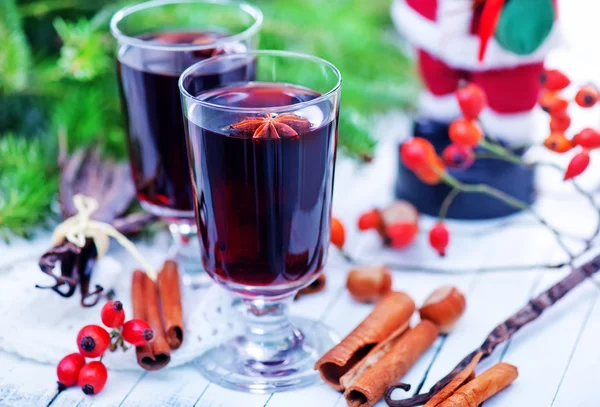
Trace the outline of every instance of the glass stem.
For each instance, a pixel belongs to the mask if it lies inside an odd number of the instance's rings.
[[[265,362],[277,363],[281,355],[301,345],[304,338],[301,332],[295,328],[290,322],[288,315],[288,309],[294,297],[295,292],[293,294],[281,299],[274,300],[270,299],[242,299],[246,310],[246,333],[245,338],[247,342],[246,350],[254,360]]]

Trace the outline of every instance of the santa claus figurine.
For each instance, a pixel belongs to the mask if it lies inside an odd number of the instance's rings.
[[[556,0],[395,0],[392,7],[392,18],[399,31],[415,47],[419,70],[424,86],[419,103],[419,112],[414,128],[415,136],[428,138],[440,152],[448,143],[448,124],[461,115],[455,93],[461,83],[470,82],[478,85],[487,93],[488,105],[479,118],[487,135],[522,154],[520,148],[531,142],[533,112],[541,87],[539,79],[544,70],[544,59],[549,50],[558,42]],[[470,183],[486,183],[529,203],[534,200],[533,170],[497,160],[479,160],[468,170],[454,175],[462,181]],[[449,191],[446,186],[429,186],[423,184],[401,164],[396,193],[399,198],[411,200],[422,212],[436,215],[443,200]],[[490,198],[463,193],[456,199],[449,212],[450,217],[476,219],[498,217],[513,213],[514,209]]]

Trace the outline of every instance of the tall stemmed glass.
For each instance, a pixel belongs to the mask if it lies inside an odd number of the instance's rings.
[[[256,48],[257,34],[262,23],[262,13],[256,8],[247,4],[228,0],[161,0],[137,4],[118,11],[111,20],[111,30],[118,43],[118,62],[120,86],[128,134],[128,148],[132,174],[139,200],[144,209],[166,221],[175,240],[174,248],[179,260],[183,262],[188,275],[202,270],[195,241],[196,227],[194,220],[193,201],[179,93],[177,82],[181,73],[193,64],[216,55],[248,51]],[[234,78],[238,71],[207,77],[203,83],[197,82],[198,89],[208,90]]]
[[[244,336],[236,337],[207,352],[196,362],[206,378],[226,387],[253,392],[270,392],[311,385],[316,379],[314,365],[319,356],[332,346],[334,337],[327,327],[316,321],[288,317],[287,310],[296,292],[316,279],[326,261],[330,237],[331,207],[341,79],[340,73],[332,64],[315,57],[280,51],[257,51],[243,54],[220,56],[196,64],[183,73],[179,83],[186,122],[197,221],[203,265],[212,278],[241,298],[246,314],[247,325]],[[205,76],[234,69],[246,72],[247,81],[232,81],[225,86],[208,92],[198,91],[195,82]]]

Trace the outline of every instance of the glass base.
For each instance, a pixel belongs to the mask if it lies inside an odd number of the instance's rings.
[[[239,336],[209,350],[194,361],[194,365],[198,368],[206,379],[220,386],[235,390],[254,393],[267,393],[291,390],[310,386],[317,382],[319,375],[314,369],[315,362],[339,341],[337,335],[328,327],[320,322],[302,318],[291,317],[290,321],[293,327],[293,334],[286,339],[283,345],[280,341],[267,342],[263,341],[259,342],[253,341],[246,336]]]

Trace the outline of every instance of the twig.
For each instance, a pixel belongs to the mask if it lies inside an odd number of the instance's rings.
[[[385,400],[390,407],[411,407],[424,404],[449,383],[466,365],[470,363],[474,355],[478,353],[483,353],[482,360],[490,356],[497,346],[507,341],[517,332],[526,325],[535,320],[546,310],[562,298],[578,285],[600,269],[600,255],[591,261],[575,269],[566,277],[546,291],[528,302],[524,307],[493,330],[480,347],[469,354],[447,375],[439,381],[426,393],[402,400],[394,400],[391,396],[397,386],[390,386],[385,393]]]
[[[551,225],[528,205],[528,204],[513,197],[496,188],[491,187],[486,184],[464,184],[459,181],[447,173],[442,173],[442,179],[443,181],[454,188],[463,192],[478,193],[488,195],[506,203],[508,205],[527,212],[531,214],[539,223],[543,225],[552,232],[561,248],[569,255],[570,259],[574,259],[575,256],[561,238],[560,232]]]
[[[446,217],[450,206],[461,191],[459,188],[454,187],[444,200],[440,208],[439,215],[439,220],[443,222]]]

